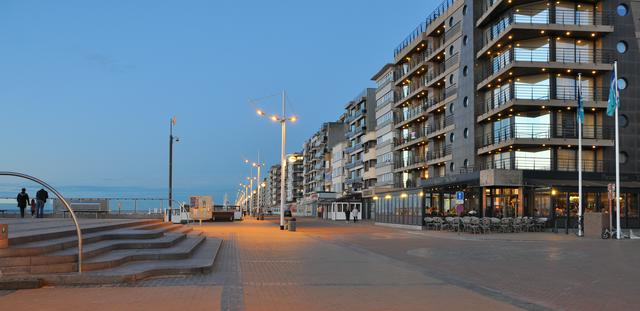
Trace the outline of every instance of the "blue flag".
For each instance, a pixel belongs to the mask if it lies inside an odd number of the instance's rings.
[[[616,107],[619,105],[619,93],[617,87],[617,82],[616,84],[617,77],[615,71],[612,74],[610,86],[610,90],[608,99],[607,114],[609,116],[614,116]]]
[[[584,109],[582,95],[582,91],[581,80],[579,80],[578,85],[578,99],[577,97],[578,105],[577,118],[578,124],[583,124],[584,120]]]

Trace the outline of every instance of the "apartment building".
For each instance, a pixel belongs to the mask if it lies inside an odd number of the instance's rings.
[[[296,210],[298,206],[298,201],[303,197],[304,189],[304,179],[303,175],[304,171],[303,164],[304,166],[304,158],[302,152],[298,152],[296,153],[288,154],[286,157],[287,161],[286,168],[285,192],[288,209]]]
[[[394,93],[394,65],[389,63],[383,66],[372,78],[376,85],[376,141],[376,155],[377,159],[375,168],[376,172],[376,183],[373,195],[378,191],[389,190],[393,188],[394,184],[394,117],[393,113]]]
[[[615,159],[613,119],[605,114],[614,59],[618,61],[621,102],[620,116],[623,226],[639,226],[639,196],[637,122],[632,122],[638,108],[632,104],[638,96],[634,83],[638,76],[638,47],[629,3],[608,1],[566,1],[448,0],[437,7],[394,51],[394,84],[396,91],[393,105],[395,137],[394,150],[394,190],[376,193],[376,222],[421,227],[425,215],[449,213],[454,210],[485,216],[507,217],[522,216],[548,217],[551,223],[569,217],[569,225],[574,227],[577,216],[577,101],[580,88],[585,109],[582,157],[585,183],[583,202],[587,212],[603,210],[607,205],[607,184],[612,182]]]
[[[266,201],[267,213],[269,210],[273,213],[279,213],[280,209],[281,197],[281,165],[274,165],[269,168],[266,184],[267,182],[266,191]]]

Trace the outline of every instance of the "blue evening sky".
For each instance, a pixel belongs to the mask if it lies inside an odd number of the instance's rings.
[[[109,1],[55,1],[5,0],[0,3],[0,169],[26,172],[43,178],[58,186],[121,186],[163,189],[167,184],[168,130],[170,116],[177,115],[176,135],[182,140],[175,146],[174,185],[181,191],[215,195],[218,202],[226,191],[233,200],[237,185],[250,170],[242,163],[243,157],[255,158],[259,150],[267,165],[279,161],[280,129],[278,125],[256,116],[248,100],[278,93],[285,87],[289,96],[292,111],[301,118],[299,123],[289,127],[288,152],[301,149],[302,144],[323,122],[335,120],[342,112],[344,104],[363,89],[374,85],[370,78],[385,63],[392,60],[394,48],[439,2],[408,0],[399,5],[390,0],[348,1],[195,1],[129,0]],[[278,98],[272,98],[260,105],[268,111],[278,111]]]

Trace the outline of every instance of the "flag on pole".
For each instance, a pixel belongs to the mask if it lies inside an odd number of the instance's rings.
[[[582,95],[582,91],[581,80],[579,76],[578,87],[578,99],[577,97],[578,105],[577,118],[578,124],[583,124],[584,122],[584,109]]]
[[[616,107],[619,105],[619,92],[617,88],[617,73],[614,69],[614,71],[612,74],[610,86],[610,90],[608,99],[607,114],[607,115],[611,117],[614,116]]]

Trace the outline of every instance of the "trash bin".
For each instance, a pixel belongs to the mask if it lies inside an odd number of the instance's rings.
[[[0,224],[0,249],[3,249],[8,248],[8,225],[6,224]]]
[[[295,218],[291,218],[288,223],[289,224],[288,226],[288,230],[293,232],[296,231],[296,220]]]

